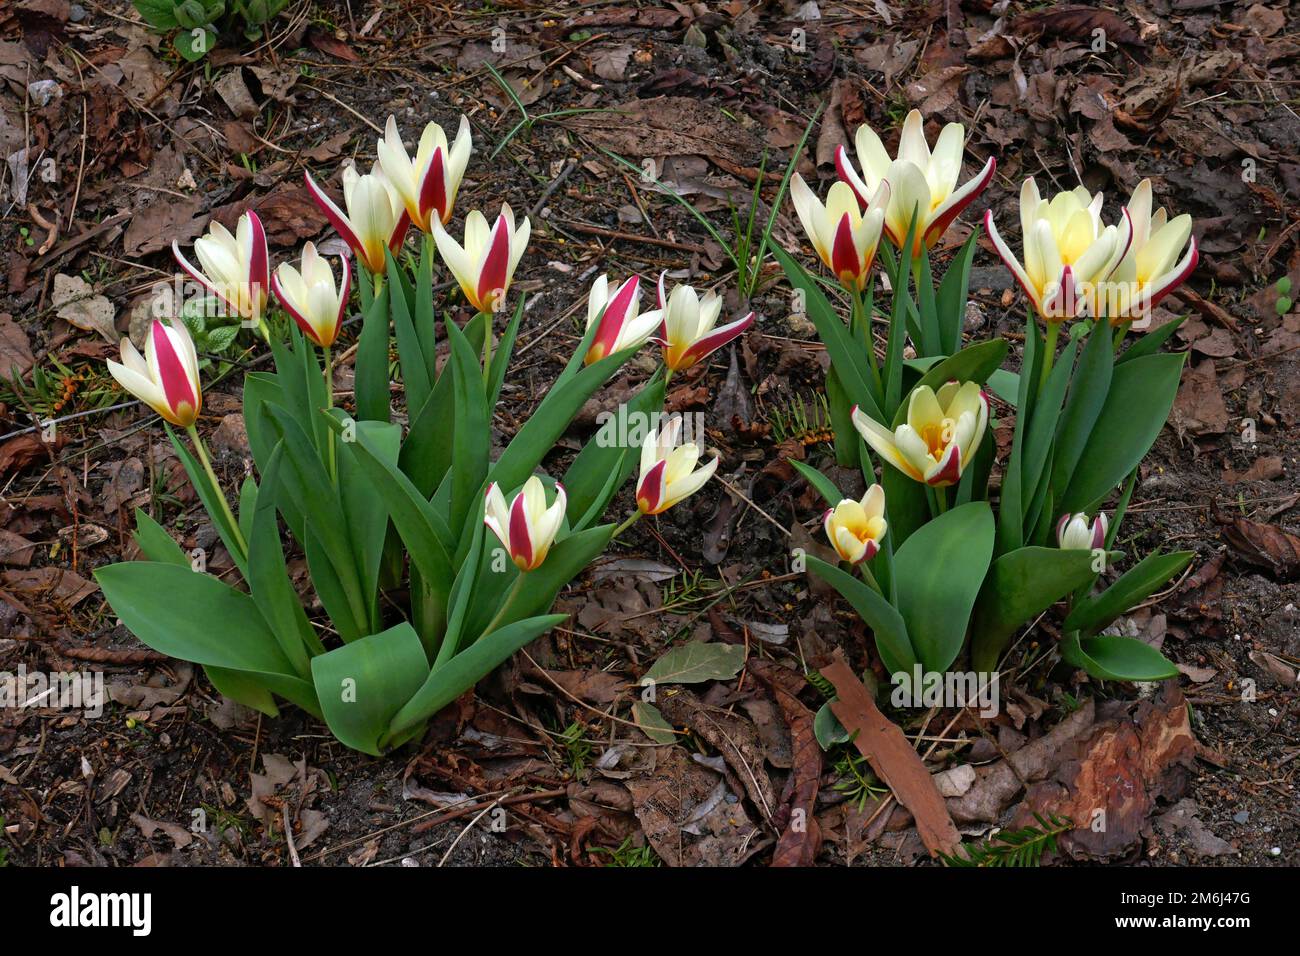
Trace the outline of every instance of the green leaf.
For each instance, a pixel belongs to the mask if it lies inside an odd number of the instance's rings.
[[[456,424],[453,442],[453,466],[450,473],[452,483],[450,527],[454,534],[462,534],[466,526],[465,522],[479,499],[488,467],[490,431],[490,414],[486,404],[481,368],[476,357],[463,332],[450,319],[446,325],[451,347],[450,370],[454,375]]]
[[[657,708],[650,704],[640,700],[635,700],[631,707],[633,719],[645,735],[653,741],[660,744],[675,744],[678,738],[671,725]]]
[[[393,719],[390,732],[395,735],[431,717],[477,683],[518,650],[566,619],[566,615],[557,614],[536,617],[516,622],[487,635],[433,670],[418,691],[401,709]]]
[[[1020,375],[1016,417],[1011,454],[1005,470],[1000,494],[997,535],[997,550],[999,554],[1013,551],[1024,545],[1024,526],[1025,502],[1031,497],[1023,490],[1023,458],[1024,438],[1033,407],[1033,390],[1036,386],[1039,355],[1043,348],[1034,317],[1031,313],[1027,316],[1023,365]]]
[[[892,465],[885,464],[881,466],[880,481],[885,494],[889,536],[895,549],[901,547],[915,531],[929,520],[930,513],[925,491],[927,486],[913,479]],[[867,479],[869,484],[875,478],[873,474]],[[866,453],[862,451],[863,461],[867,460]]]
[[[135,512],[136,528],[133,537],[138,547],[149,561],[173,564],[187,569],[191,569],[191,560],[164,528],[138,507]]]
[[[280,716],[280,712],[269,689],[259,681],[257,677],[246,672],[231,670],[213,666],[206,666],[204,671],[210,681],[219,693],[235,702],[273,718]]]
[[[806,557],[808,570],[833,586],[854,608],[872,630],[882,660],[891,673],[910,673],[918,661],[903,616],[883,597],[868,585],[835,566],[810,555]]]
[[[974,230],[951,262],[940,284],[936,301],[941,337],[941,349],[946,354],[954,354],[960,344],[962,330],[965,320],[971,267],[977,244],[978,230]]]
[[[1115,363],[1119,364],[1148,355],[1157,353],[1162,345],[1169,339],[1186,320],[1187,316],[1182,316],[1144,334],[1125,350],[1115,359]]]
[[[829,700],[819,708],[814,717],[813,727],[815,736],[822,749],[827,751],[836,745],[846,743],[852,739],[852,735],[841,725],[838,718],[833,714]]]
[[[1135,607],[1166,583],[1184,570],[1195,556],[1195,552],[1184,551],[1165,554],[1155,553],[1149,555],[1126,572],[1103,592],[1077,604],[1062,626],[1065,631],[1079,631],[1086,635],[1095,633]]]
[[[973,381],[982,385],[999,368],[1007,353],[1009,345],[1006,340],[996,339],[972,345],[932,366],[922,377],[908,394],[924,385],[936,391],[946,382],[955,380],[960,382]],[[899,406],[893,420],[892,428],[896,428],[906,421],[908,402],[906,396]]]
[[[247,578],[247,557],[240,542],[239,531],[230,521],[222,503],[224,499],[222,490],[213,483],[206,472],[178,439],[174,431],[168,425],[167,432],[177,456],[181,461],[188,477],[223,543],[243,577]]]
[[[1148,452],[1167,420],[1177,392],[1185,354],[1162,353],[1134,359],[1115,366],[1108,396],[1079,461],[1078,467],[1058,509],[1062,512],[1093,512],[1100,503],[1136,466]]]
[[[1051,472],[1050,486],[1058,497],[1064,492],[1077,467],[1085,446],[1105,403],[1113,375],[1114,359],[1110,330],[1106,323],[1098,322],[1090,335],[1070,385],[1069,394],[1057,428]]]
[[[746,648],[742,645],[694,641],[669,650],[661,656],[642,677],[640,683],[644,686],[663,684],[690,684],[713,680],[728,680],[735,677],[743,667],[746,659]]]
[[[188,62],[195,62],[201,59],[216,46],[217,33],[210,25],[205,27],[190,29],[181,29],[174,38],[173,45],[177,52]]]
[[[312,676],[326,723],[341,742],[356,750],[376,756],[381,756],[392,718],[424,684],[429,672],[423,645],[411,625],[404,622],[383,632],[364,637],[314,658],[311,663]]]
[[[1043,547],[1024,547],[1003,555],[993,562],[981,590],[974,610],[971,629],[973,666],[976,671],[990,673],[996,671],[999,658],[1016,630],[1093,578],[1094,552],[1081,549],[1066,550]]]
[[[421,409],[425,403],[432,388],[430,368],[432,364],[424,354],[420,336],[412,317],[407,297],[398,293],[390,296],[390,308],[401,365],[402,378],[410,408]],[[387,252],[388,287],[398,288],[401,270],[393,258],[391,252]]]
[[[1179,673],[1176,666],[1150,645],[1132,638],[1116,636],[1099,636],[1080,639],[1077,634],[1070,634],[1060,644],[1061,659],[1073,666],[1082,668],[1093,677],[1104,680],[1153,681],[1177,677]]]
[[[389,289],[387,283],[364,314],[355,360],[355,385],[356,417],[360,420],[390,421],[389,335],[390,322]],[[361,269],[357,281],[364,286],[371,281],[370,275]]]
[[[1040,510],[1049,488],[1042,480],[1053,451],[1053,441],[1074,362],[1078,342],[1071,340],[1049,373],[1045,386],[1035,400],[1028,427],[1024,433],[1025,445],[1021,456],[1022,474],[1021,486],[1022,504],[1028,498],[1028,507],[1024,509],[1025,521],[1023,527],[1032,530],[1037,520],[1036,505]]]
[[[605,550],[615,529],[613,524],[605,524],[568,535],[555,543],[541,566],[527,574],[524,588],[500,621],[503,625],[523,618],[544,614],[549,611],[559,591],[571,581],[597,556]]]
[[[178,26],[175,0],[132,0],[133,5],[147,23],[156,30],[162,31],[172,29]]]
[[[366,473],[353,456],[338,453],[337,458],[341,503],[348,525],[349,538],[352,542],[363,594],[370,605],[372,628],[378,624],[378,583],[383,550],[389,524],[389,510],[383,496],[377,495],[365,478]],[[401,427],[395,423],[363,421],[355,423],[355,433],[365,435],[369,449],[396,468],[400,449]]]
[[[936,517],[913,533],[894,555],[894,576],[898,608],[918,657],[927,671],[945,672],[961,650],[972,611],[993,555],[995,528],[992,512],[987,502],[973,502],[952,509]]]
[[[830,508],[834,508],[845,497],[831,479],[810,466],[792,459],[786,459],[789,463],[822,497],[827,503]]]

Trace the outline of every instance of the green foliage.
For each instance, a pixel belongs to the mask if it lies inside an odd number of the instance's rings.
[[[419,734],[428,720],[522,647],[565,619],[548,612],[558,593],[608,545],[615,526],[597,522],[633,470],[623,464],[628,448],[594,451],[596,438],[577,458],[606,472],[595,482],[576,474],[584,513],[561,528],[542,565],[522,574],[483,525],[487,483],[495,481],[509,497],[533,474],[587,399],[617,372],[630,350],[566,373],[495,461],[490,458],[490,411],[501,388],[524,308],[521,300],[492,354],[485,347],[491,318],[481,315],[461,328],[448,318],[443,324],[452,358],[438,371],[430,246],[411,281],[390,257],[384,290],[368,300],[357,354],[356,417],[332,405],[318,351],[291,325],[285,343],[271,337],[274,371],[250,373],[245,379],[243,413],[258,478],[245,481],[234,516],[205,464],[172,432],[173,446],[240,575],[242,589],[204,572],[151,517],[138,512],[136,538],[147,560],[100,567],[95,575],[112,609],[132,633],[160,652],[203,665],[217,690],[268,715],[278,714],[277,697],[322,718],[342,744],[378,756]],[[309,617],[290,578],[281,522],[302,554],[325,619]],[[408,406],[417,410],[406,429],[392,418],[387,356],[395,339]],[[662,410],[663,383],[642,392],[640,407],[657,414]]]
[[[1038,867],[1045,852],[1055,852],[1059,835],[1073,828],[1073,822],[1068,818],[1049,813],[1046,820],[1039,813],[1033,813],[1038,826],[1030,825],[1018,830],[1002,830],[988,839],[975,843],[963,844],[958,853],[951,855],[940,852],[939,856],[947,867]]]
[[[229,6],[225,0],[132,0],[134,6],[148,25],[158,32],[174,31],[173,47],[182,58],[191,62],[200,60],[215,48],[220,37],[234,38],[240,36],[250,41],[262,39],[264,29],[288,4],[288,0],[230,0]]]

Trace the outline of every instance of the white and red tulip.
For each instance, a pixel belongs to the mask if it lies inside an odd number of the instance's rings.
[[[554,502],[548,509],[544,487],[538,476],[532,476],[508,505],[499,487],[494,481],[487,489],[484,522],[501,542],[514,564],[523,572],[532,571],[543,563],[561,526],[567,507],[567,499],[563,487],[557,482]]]
[[[331,224],[357,257],[358,263],[372,274],[382,274],[386,268],[385,249],[396,253],[401,247],[411,221],[397,193],[376,163],[370,174],[360,175],[352,164],[345,167],[342,176],[345,212],[324,192],[308,173],[304,173],[307,188]]]
[[[156,319],[151,324],[143,356],[128,339],[122,339],[120,345],[121,364],[110,360],[106,364],[113,377],[123,388],[149,406],[167,421],[181,428],[190,428],[198,417],[202,404],[197,355],[192,339],[183,325],[168,325]]]
[[[945,384],[936,393],[928,385],[915,388],[909,400],[906,421],[892,432],[854,406],[851,420],[866,442],[886,461],[912,478],[936,488],[957,483],[978,448],[988,422],[988,398],[977,383],[952,381]]]
[[[466,298],[479,312],[491,314],[503,307],[506,293],[529,239],[530,223],[526,216],[517,230],[512,210],[508,204],[503,204],[498,218],[490,228],[481,212],[473,210],[466,216],[464,245],[459,244],[437,221],[433,225],[433,235],[441,257],[459,284]]]
[[[449,146],[446,135],[441,126],[431,122],[427,124],[420,139],[414,159],[409,156],[399,134],[395,118],[390,115],[387,121],[385,134],[377,143],[379,165],[403,204],[411,223],[423,232],[431,233],[434,216],[442,226],[450,221],[454,204],[472,149],[471,133],[467,118],[462,116],[455,141]]]
[[[1059,519],[1056,530],[1058,545],[1061,549],[1073,549],[1096,550],[1104,547],[1108,530],[1108,520],[1104,513],[1098,513],[1090,525],[1086,514],[1081,512],[1072,515],[1067,513]]]
[[[1045,322],[1052,325],[1093,312],[1100,284],[1108,278],[1128,249],[1132,232],[1127,219],[1121,226],[1107,225],[1100,218],[1104,196],[1099,192],[1092,196],[1081,186],[1045,201],[1041,196],[1032,176],[1021,186],[1020,209],[1024,262],[1019,261],[995,228],[991,210],[985,214],[985,226],[991,241]]]
[[[652,515],[659,514],[696,492],[705,484],[717,469],[719,460],[716,456],[707,464],[699,469],[695,468],[700,456],[700,449],[693,441],[677,446],[683,420],[678,416],[670,419],[648,435],[643,445],[640,464],[640,473],[636,491],[637,507],[642,514]]]
[[[249,322],[257,323],[262,319],[269,292],[269,256],[265,231],[258,215],[250,210],[239,217],[235,235],[215,220],[210,224],[208,233],[194,241],[194,252],[202,268],[197,268],[180,253],[179,243],[173,241],[172,248],[175,260],[184,271],[223,301],[232,313]]]
[[[866,287],[882,234],[891,187],[883,180],[878,183],[869,202],[860,204],[851,187],[842,181],[831,185],[825,207],[799,174],[795,174],[791,182],[791,198],[799,218],[820,259],[842,285],[851,290],[860,292]]]
[[[833,508],[826,511],[823,517],[823,524],[827,536],[840,558],[854,565],[872,559],[878,551],[887,529],[885,517],[885,495],[881,484],[872,484],[859,502],[846,497]]]
[[[1110,322],[1115,324],[1146,318],[1161,300],[1185,281],[1197,265],[1199,254],[1195,238],[1192,234],[1192,217],[1186,213],[1170,219],[1163,206],[1152,212],[1153,200],[1151,182],[1145,178],[1136,188],[1125,210],[1131,232],[1131,241],[1123,257],[1105,282],[1106,296],[1101,303]],[[1185,245],[1187,250],[1179,259]]]
[[[677,285],[669,295],[665,293],[665,274],[661,273],[658,285],[658,297],[662,321],[656,341],[662,348],[663,359],[667,368],[675,372],[687,370],[740,335],[754,323],[754,316],[752,312],[733,322],[717,327],[723,303],[722,299],[710,290],[702,297],[689,285]]]
[[[320,347],[327,348],[333,345],[341,327],[350,292],[351,272],[347,259],[341,257],[342,281],[341,288],[336,285],[332,269],[327,259],[320,255],[312,242],[307,242],[304,247],[299,268],[295,269],[290,263],[281,263],[271,279],[277,299],[307,337]]]
[[[660,311],[639,313],[639,276],[632,276],[617,287],[611,296],[607,275],[601,275],[593,284],[588,297],[587,330],[599,321],[599,327],[584,358],[584,363],[589,365],[611,354],[644,343],[661,327],[662,315]]]
[[[860,126],[855,136],[855,146],[861,174],[853,166],[844,147],[840,146],[836,153],[836,166],[840,179],[851,186],[862,208],[868,209],[882,181],[891,187],[885,219],[885,231],[896,248],[900,248],[905,241],[914,213],[919,216],[910,255],[914,258],[933,247],[956,218],[991,181],[997,163],[991,157],[978,174],[959,187],[966,131],[961,123],[949,123],[943,128],[932,153],[927,143],[920,111],[912,110],[906,118],[901,132],[897,158],[891,160],[878,135],[867,125]]]

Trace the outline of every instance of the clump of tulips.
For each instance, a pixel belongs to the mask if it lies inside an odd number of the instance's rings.
[[[1065,601],[1059,657],[1101,679],[1152,680],[1175,675],[1173,664],[1144,642],[1101,632],[1188,566],[1192,553],[1149,554],[1099,591],[1098,583],[1124,556],[1112,550],[1138,470],[1172,408],[1184,357],[1159,351],[1178,323],[1170,322],[1123,347],[1128,330],[1148,326],[1151,309],[1191,273],[1198,257],[1190,217],[1153,209],[1151,183],[1144,180],[1114,222],[1104,220],[1105,198],[1079,188],[1044,200],[1031,178],[1019,196],[1023,260],[1016,257],[996,229],[991,209],[983,218],[988,236],[1028,298],[1025,349],[1019,373],[1003,370],[1007,341],[961,342],[976,235],[972,235],[936,284],[927,255],[961,211],[977,198],[992,176],[994,160],[960,186],[965,130],[949,123],[930,151],[916,110],[903,126],[897,158],[891,159],[874,131],[864,127],[855,136],[861,174],[841,147],[826,204],[796,175],[790,197],[817,257],[844,290],[850,304],[847,324],[810,274],[782,249],[775,252],[832,359],[827,388],[839,464],[861,468],[870,490],[861,501],[847,500],[827,477],[802,462],[793,463],[828,501],[824,530],[839,559],[835,564],[808,557],[809,569],[835,586],[871,627],[885,668],[903,680],[918,667],[944,673],[966,653],[976,671],[994,672],[1015,633],[1053,606]],[[1015,413],[1011,454],[995,464],[994,396]],[[872,268],[878,262],[890,280],[893,301],[877,313]],[[1066,345],[1057,353],[1059,331],[1072,322]],[[1102,510],[1119,491],[1110,516]]]
[[[181,324],[153,321],[142,355],[128,340],[109,369],[120,384],[191,438],[192,455],[169,426],[172,443],[242,580],[242,588],[213,576],[145,512],[137,512],[136,540],[145,559],[102,567],[95,574],[114,612],[139,639],[162,653],[201,664],[222,694],[274,716],[279,697],[323,719],[343,744],[376,755],[418,735],[431,717],[521,647],[565,619],[549,612],[557,593],[633,521],[669,509],[700,489],[718,468],[694,443],[679,444],[681,418],[661,420],[666,381],[743,332],[752,316],[718,327],[721,300],[682,285],[667,293],[660,277],[658,310],[640,313],[638,276],[611,287],[604,276],[590,289],[587,333],[562,373],[499,457],[491,454],[491,425],[524,311],[523,297],[506,313],[512,279],[528,244],[530,224],[504,204],[492,225],[478,209],[467,213],[461,243],[448,230],[472,147],[467,120],[451,144],[437,124],[428,124],[412,157],[390,117],[370,173],[342,170],[342,206],[308,175],[306,185],[357,261],[356,282],[346,257],[336,267],[309,242],[297,262],[272,266],[262,225],[253,212],[241,216],[234,234],[217,224],[194,244],[195,265],[174,246],[177,264],[262,335],[273,354],[275,371],[249,373],[243,388],[243,417],[257,474],[246,477],[233,506],[220,487],[196,424],[203,403],[195,346]],[[579,409],[644,343],[659,346],[664,364],[627,403],[627,410],[655,423],[642,443],[589,440],[559,481],[540,469]],[[355,288],[361,306],[353,410],[335,407],[332,363]],[[462,327],[449,316],[439,325],[435,314],[434,263],[438,256],[476,314]],[[322,613],[308,613],[289,579],[281,522],[304,557]],[[618,491],[636,471],[635,508],[618,524],[601,522]],[[404,425],[392,408],[389,358],[395,338],[405,402]],[[423,236],[413,276],[400,264],[412,226]],[[276,302],[292,322],[267,322]],[[449,351],[441,372],[436,361],[439,342]]]

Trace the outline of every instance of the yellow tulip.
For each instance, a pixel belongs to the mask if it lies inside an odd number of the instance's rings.
[[[984,434],[988,418],[988,399],[976,382],[959,383],[954,381],[942,386],[936,394],[929,386],[919,386],[911,393],[905,422],[892,432],[867,416],[856,405],[852,411],[852,421],[863,438],[881,458],[914,479],[935,487],[941,487],[957,483],[974,455]]]
[[[826,511],[823,517],[823,525],[828,538],[841,559],[855,565],[871,559],[877,553],[887,529],[885,517],[885,495],[881,484],[872,484],[859,502],[849,498],[842,500],[833,508]]]

